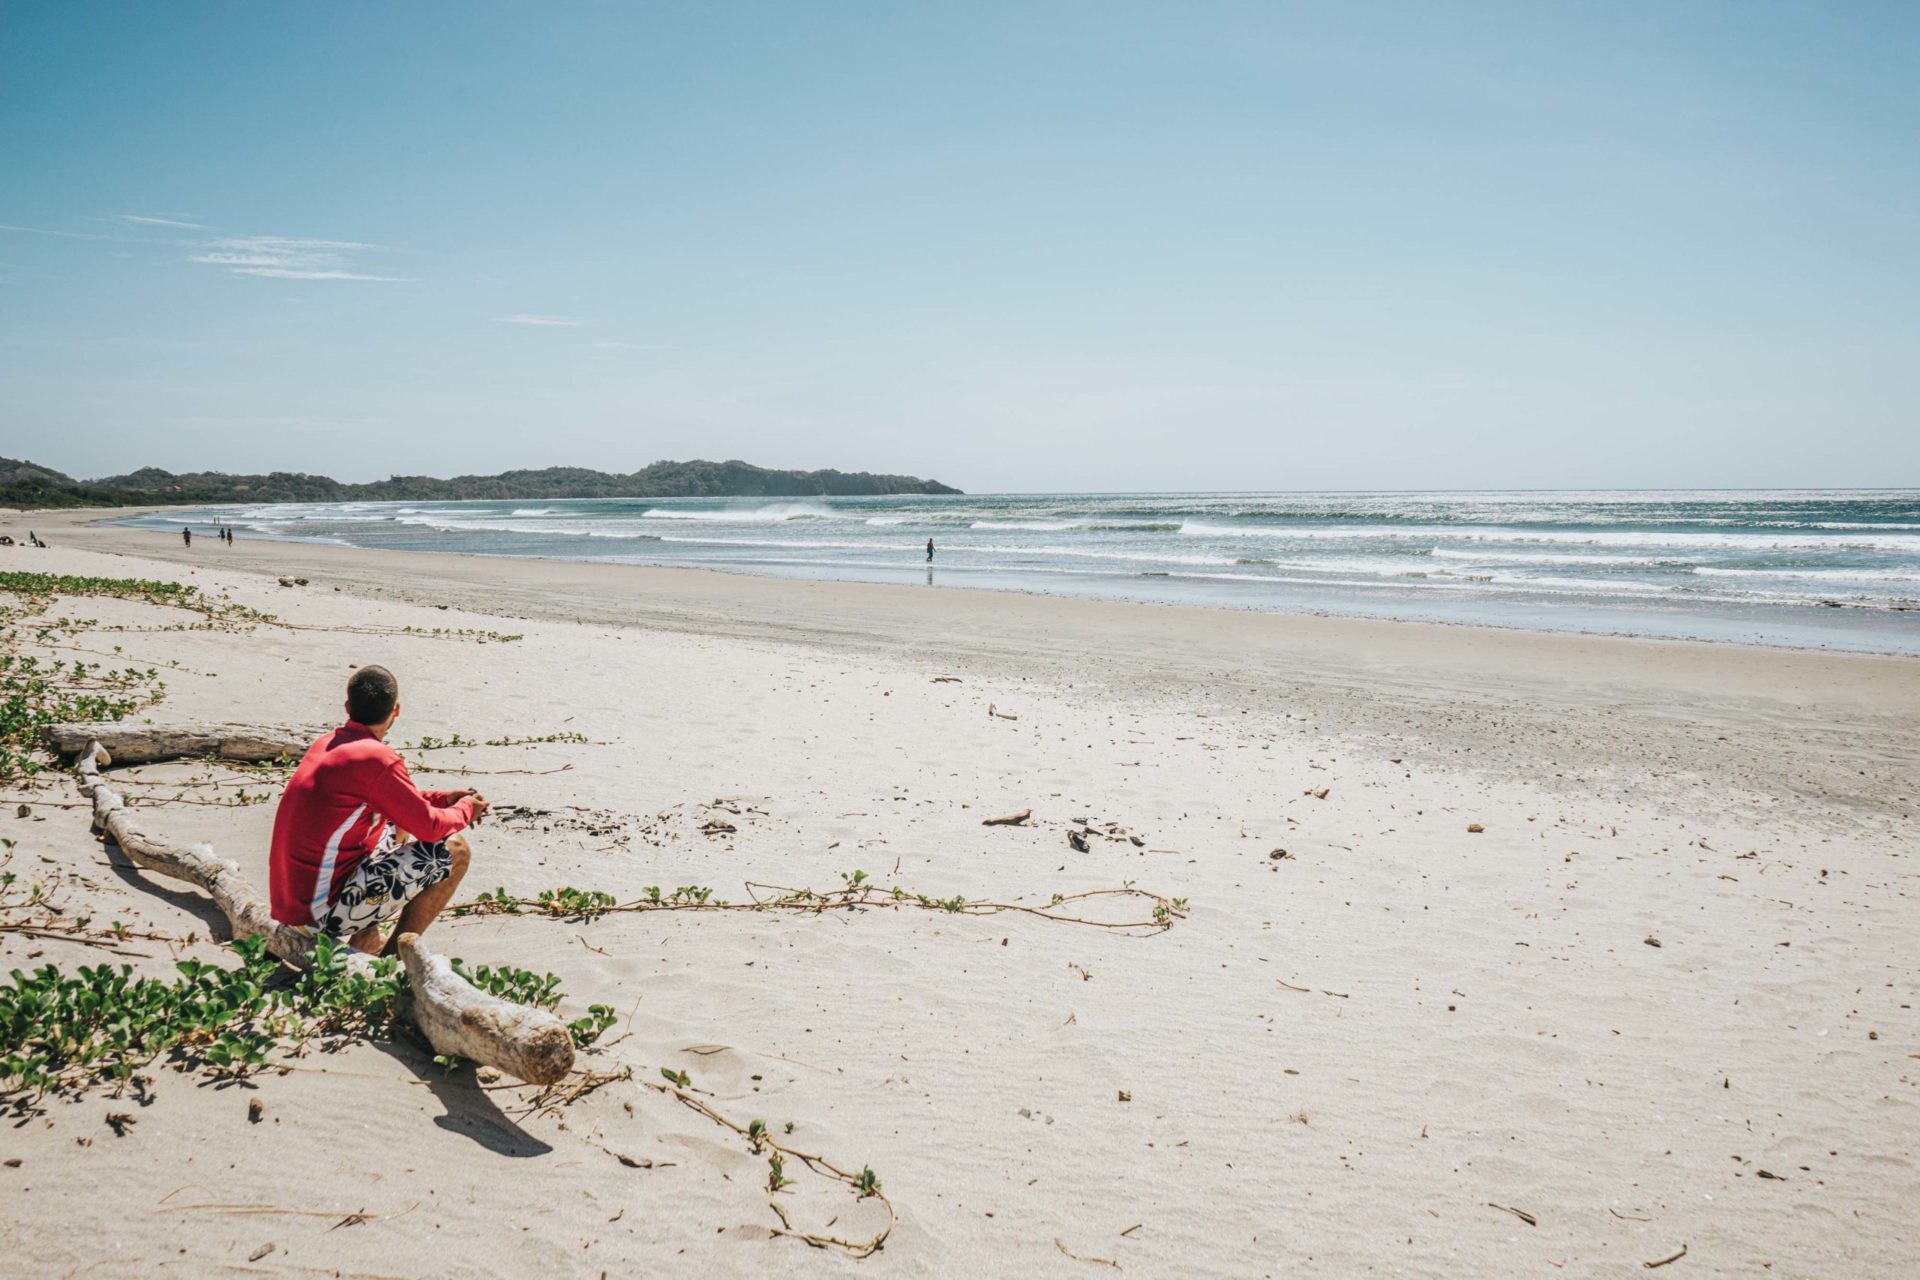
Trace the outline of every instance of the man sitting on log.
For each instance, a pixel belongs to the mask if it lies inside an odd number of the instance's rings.
[[[270,857],[271,910],[274,920],[347,939],[353,948],[371,954],[393,954],[401,934],[423,932],[450,900],[468,867],[471,846],[460,832],[486,814],[489,802],[475,791],[422,792],[415,787],[400,756],[384,741],[400,712],[397,679],[383,667],[370,665],[356,670],[347,685],[347,723],[323,735],[310,746],[289,781],[276,813]],[[381,925],[397,912],[400,919],[382,947]]]

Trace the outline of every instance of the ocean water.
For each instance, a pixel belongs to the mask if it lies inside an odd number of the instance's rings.
[[[169,531],[222,519],[247,536],[395,549],[707,568],[765,575],[980,587],[1280,611],[1327,613],[1920,653],[1920,490],[1853,491],[1673,491],[905,496],[860,498],[518,501],[242,505],[160,513],[126,522]],[[929,537],[937,549],[930,569],[924,551]]]

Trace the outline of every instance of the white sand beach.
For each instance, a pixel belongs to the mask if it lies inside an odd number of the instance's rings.
[[[1920,660],[518,560],[404,554],[244,540],[232,548],[34,512],[51,549],[0,548],[0,569],[187,581],[296,625],[79,638],[167,671],[168,697],[136,718],[335,724],[351,665],[384,663],[403,686],[397,741],[584,736],[585,740],[405,753],[423,786],[479,785],[498,811],[474,831],[474,892],[702,886],[738,903],[751,883],[833,890],[853,871],[920,895],[1045,906],[1053,895],[1134,885],[1185,904],[1162,931],[922,910],[631,913],[581,923],[516,915],[440,920],[427,937],[441,952],[559,975],[565,1015],[604,1002],[620,1022],[580,1066],[634,1075],[543,1111],[509,1080],[483,1087],[398,1040],[285,1059],[238,1087],[156,1069],[150,1098],[47,1099],[0,1129],[0,1275],[38,1276],[1145,1275],[1627,1275],[1811,1277],[1920,1274],[1920,807]],[[179,955],[226,963],[207,900],[138,872],[93,839],[71,783],[56,777],[0,807],[17,873],[60,878],[63,907],[184,939]],[[263,886],[273,803],[210,805],[199,764],[124,770],[150,827],[216,847]],[[686,1072],[714,1110],[881,1181],[899,1222],[868,1259],[773,1235],[778,1226],[861,1239],[886,1223],[878,1202],[806,1173],[775,1198],[745,1139],[653,1088],[663,1069]],[[102,962],[84,946],[0,932],[0,971]],[[147,625],[179,620],[150,605],[78,598],[54,612]],[[1089,917],[1147,918],[1136,899],[1090,902]],[[146,942],[139,972],[171,974],[173,950]]]

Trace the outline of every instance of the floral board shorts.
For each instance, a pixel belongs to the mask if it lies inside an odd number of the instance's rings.
[[[444,841],[393,844],[390,833],[381,846],[358,864],[324,914],[314,921],[316,930],[343,939],[365,928],[391,919],[410,898],[450,876],[452,857]]]

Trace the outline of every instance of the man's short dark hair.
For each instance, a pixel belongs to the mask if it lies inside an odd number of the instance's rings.
[[[398,683],[392,673],[382,666],[369,665],[354,671],[347,684],[347,705],[351,720],[364,725],[379,725],[391,715],[398,701]]]

